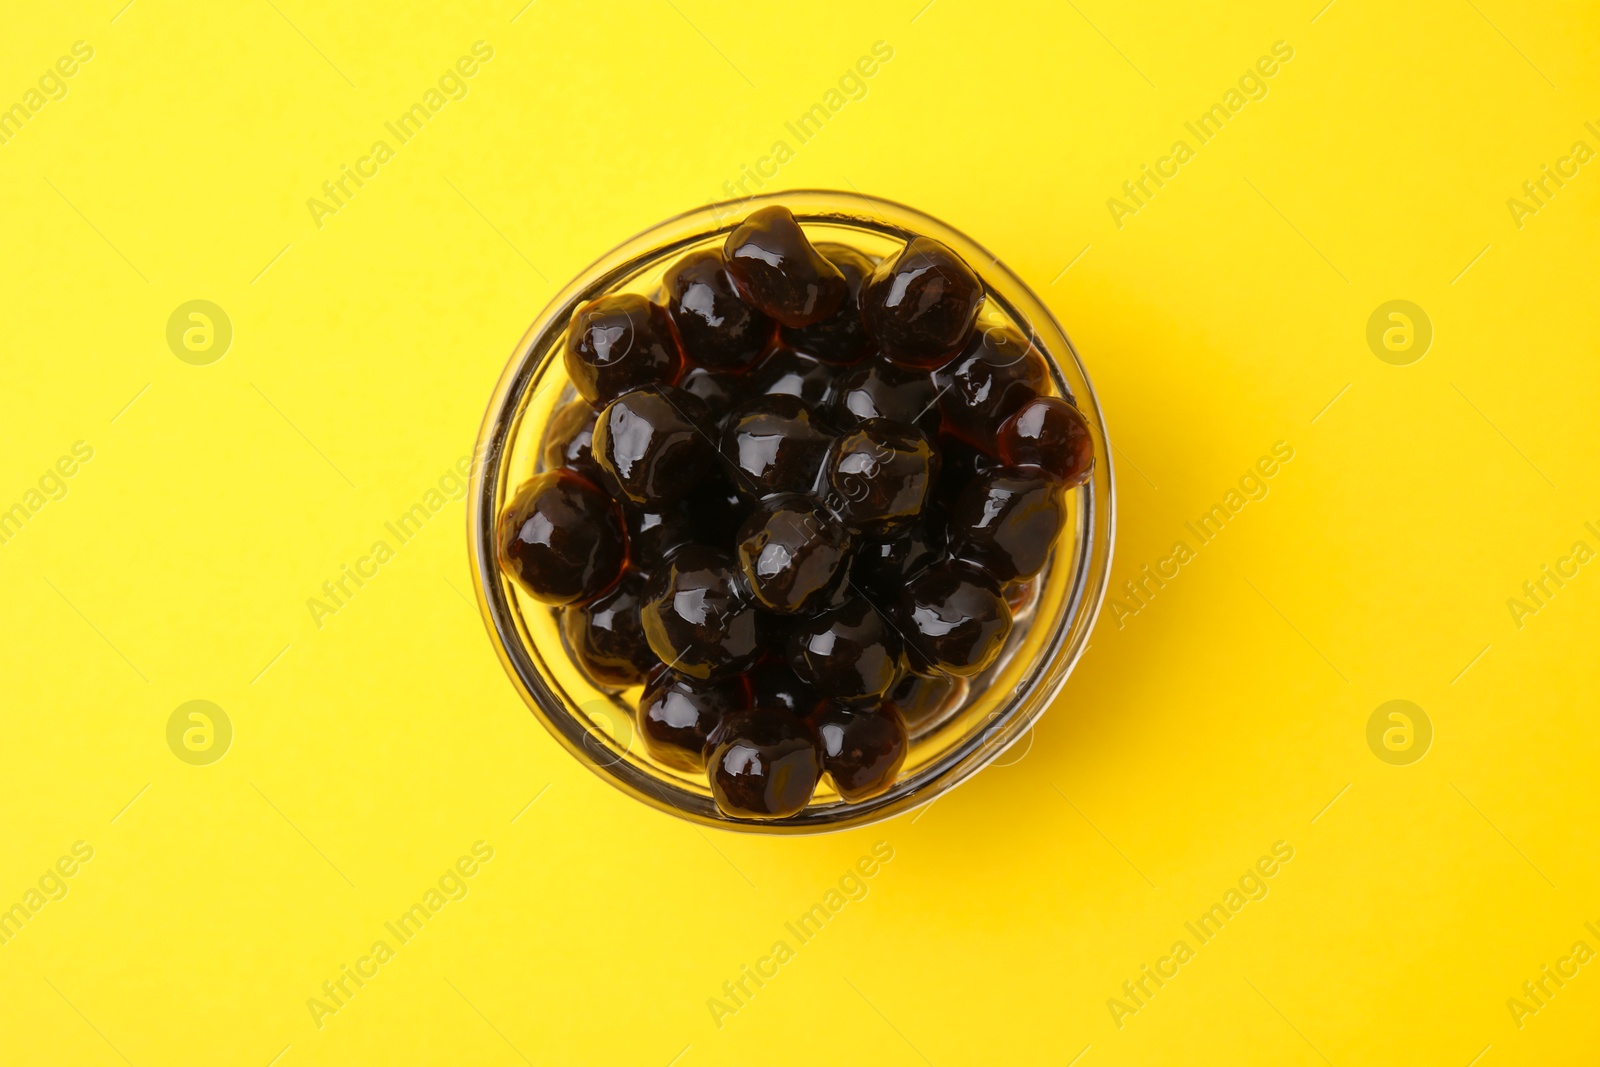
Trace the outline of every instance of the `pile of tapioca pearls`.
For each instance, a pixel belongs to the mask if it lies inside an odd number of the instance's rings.
[[[546,428],[541,471],[519,488],[498,521],[500,565],[529,596],[562,607],[562,629],[572,656],[598,685],[620,689],[642,684],[636,727],[651,757],[678,770],[705,772],[720,810],[737,817],[781,818],[804,810],[824,773],[848,802],[875,796],[893,784],[907,753],[907,714],[992,664],[1013,628],[1007,590],[1040,571],[1066,518],[1066,494],[1086,480],[1093,464],[1092,436],[1071,398],[1051,395],[1047,363],[1027,338],[1008,327],[974,328],[985,295],[981,278],[947,246],[922,236],[876,263],[844,244],[812,244],[787,208],[773,205],[750,214],[718,248],[690,252],[667,269],[659,302],[634,293],[609,294],[575,309],[566,338],[565,366],[579,398],[557,411]]]

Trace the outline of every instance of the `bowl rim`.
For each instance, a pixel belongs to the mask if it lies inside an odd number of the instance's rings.
[[[710,203],[664,218],[616,245],[579,272],[548,300],[518,341],[493,390],[476,440],[466,519],[475,598],[503,669],[535,716],[572,756],[628,795],[656,809],[703,826],[758,834],[805,835],[848,829],[887,819],[926,804],[966,781],[1025,736],[1056,699],[1087,646],[1109,584],[1115,540],[1115,484],[1111,443],[1089,373],[1069,335],[1033,289],[983,246],[944,221],[903,203],[852,191],[803,187]],[[913,235],[952,236],[982,255],[986,295],[1028,328],[1059,388],[1068,389],[1057,362],[1070,357],[1084,388],[1071,388],[1098,444],[1095,464],[1084,490],[1069,585],[1061,616],[1046,648],[1006,702],[967,737],[909,779],[870,799],[809,808],[787,819],[763,820],[726,816],[706,799],[636,769],[621,756],[607,762],[597,759],[599,734],[567,707],[575,702],[546,683],[538,664],[545,656],[522,640],[496,559],[496,495],[530,385],[560,354],[548,341],[565,329],[575,307],[635,272],[641,258],[659,258],[733,228],[747,213],[774,203],[789,207],[802,222],[848,225],[903,240]],[[881,207],[927,227],[898,225],[877,209]],[[672,240],[659,239],[691,222],[702,224]],[[1046,342],[1045,327],[1061,340],[1064,352]],[[1068,562],[1053,551],[1049,568]],[[1019,314],[1017,298],[1032,304]]]

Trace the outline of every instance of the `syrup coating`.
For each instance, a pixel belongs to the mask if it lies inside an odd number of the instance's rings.
[[[1049,391],[1049,371],[1041,353],[1025,338],[1010,326],[990,326],[976,333],[961,355],[934,373],[947,429],[976,447],[993,455],[1000,424],[1027,402]]]
[[[929,568],[907,584],[899,600],[899,618],[913,664],[924,671],[931,669],[959,677],[979,674],[995,660],[1012,628],[1011,610],[993,579],[971,567],[957,563],[946,563]]]
[[[814,722],[820,743],[823,769],[833,780],[842,797],[849,801],[859,801],[878,794],[889,788],[905,759],[909,745],[906,725],[898,711],[890,704],[856,709],[833,704],[817,715]]]
[[[755,363],[745,377],[747,395],[778,394],[795,396],[803,400],[815,411],[824,411],[832,395],[837,374],[836,367],[808,354],[781,345],[772,349]]]
[[[805,809],[821,775],[821,759],[814,730],[803,720],[781,709],[762,709],[728,716],[712,735],[712,750],[708,759],[711,790],[719,807],[728,814],[762,819],[787,817]]]
[[[930,434],[936,434],[941,424],[938,388],[928,371],[903,367],[879,355],[873,355],[854,365],[839,377],[831,398],[831,411],[835,422],[843,426],[853,426],[877,417],[917,427]]]
[[[706,428],[713,423],[709,411],[697,397],[671,386],[648,385],[624,393],[605,406],[598,415],[593,437],[594,454],[599,465],[633,504],[661,507],[681,500],[719,465]]]
[[[857,597],[834,609],[798,619],[791,628],[789,638],[789,658],[796,675],[826,696],[845,703],[878,702],[899,678],[902,667],[902,650],[899,632],[866,599]]]
[[[564,355],[566,370],[578,393],[598,407],[624,392],[647,384],[676,382],[684,362],[672,321],[664,308],[637,294],[621,293],[602,297],[576,308],[570,321]]]
[[[737,487],[758,498],[777,493],[803,493],[812,490],[833,439],[818,425],[809,405],[794,395],[763,395],[740,406],[729,416],[722,437],[721,453],[739,473]]]
[[[875,269],[872,261],[858,251],[848,246],[834,243],[822,243],[815,246],[844,276],[848,291],[839,308],[831,316],[809,326],[780,328],[780,336],[786,345],[827,362],[839,364],[851,363],[865,355],[870,342],[861,319],[859,299],[860,290]]]
[[[922,513],[939,476],[940,457],[927,435],[916,428],[875,418],[835,441],[824,468],[831,493],[830,502],[843,521],[860,531],[891,532],[909,527]]]
[[[1041,472],[1022,468],[1001,468],[975,477],[962,492],[951,509],[950,528],[953,555],[972,564],[1001,583],[1034,576],[1043,567],[1052,546],[1067,519],[1063,484]]]
[[[749,363],[763,348],[774,329],[772,321],[740,298],[728,273],[726,260],[719,249],[706,249],[683,256],[666,273],[663,281],[667,310],[675,325],[686,356],[697,364],[714,367],[734,367]]]
[[[597,413],[587,402],[579,398],[565,404],[553,414],[547,427],[542,455],[543,469],[552,470],[567,467],[587,478],[598,486],[609,488],[592,453],[592,439]]]
[[[851,535],[843,525],[805,496],[794,495],[769,498],[751,515],[741,529],[737,555],[748,587],[761,607],[780,614],[794,615],[816,606],[838,585],[851,549]]]
[[[640,615],[644,575],[630,569],[606,591],[586,604],[569,606],[562,612],[562,625],[569,649],[590,678],[603,686],[619,688],[640,684],[659,661],[644,638]]]
[[[705,771],[709,736],[726,717],[749,708],[749,687],[742,679],[700,684],[664,668],[651,675],[640,697],[637,714],[639,733],[649,754],[669,766],[686,771]]]
[[[1083,484],[1093,467],[1093,443],[1086,421],[1076,407],[1054,397],[1036,397],[1022,405],[1000,425],[998,433],[999,455],[1006,464],[1016,467],[1038,467],[1070,487]]]
[[[742,673],[755,663],[761,650],[758,614],[744,587],[737,565],[730,554],[704,545],[690,545],[678,550],[647,584],[641,616],[645,637],[656,656],[675,672],[703,681]]]
[[[899,254],[881,261],[861,294],[862,318],[868,334],[887,358],[912,367],[930,368],[938,366],[960,351],[971,335],[984,294],[983,283],[961,258],[939,241],[919,236],[910,241]]]
[[[786,327],[802,327],[821,322],[837,311],[849,293],[845,275],[813,246],[788,209],[777,204],[754,211],[742,224],[729,234],[723,249],[729,273],[742,299]]]
[[[611,585],[620,573],[627,554],[621,515],[613,500],[592,483],[573,471],[562,469],[536,475],[520,488],[499,517],[497,531],[500,567],[530,595],[546,604],[563,605],[591,599]]]

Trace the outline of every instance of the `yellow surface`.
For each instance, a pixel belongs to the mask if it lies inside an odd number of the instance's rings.
[[[12,6],[0,42],[0,102],[26,109],[0,148],[7,235],[0,507],[23,506],[0,549],[5,742],[0,747],[0,905],[24,908],[0,949],[0,1058],[9,1063],[888,1063],[1566,1064],[1590,1061],[1600,1032],[1600,903],[1594,641],[1600,617],[1596,251],[1600,200],[1600,15],[1583,3],[1110,4],[851,3],[831,12],[693,0],[343,5],[105,0]],[[556,286],[617,241],[771,162],[780,139],[789,155],[765,185],[854,188],[915,204],[974,236],[1030,281],[1068,327],[1092,370],[1118,451],[1117,586],[1166,567],[1166,584],[1105,614],[1087,656],[1030,744],[917,816],[825,839],[769,840],[701,832],[632,803],[565,755],[513,695],[470,601],[457,460],[469,453],[490,388],[523,329]],[[1403,323],[1367,320],[1389,300],[1412,301],[1433,325],[1431,348],[1409,364]],[[1406,722],[1368,719],[1389,700],[1411,701],[1432,726],[1431,751],[1405,765]],[[233,336],[220,360],[201,320],[168,318],[195,299],[223,308]],[[307,607],[349,565],[373,574],[330,615]],[[424,128],[404,143],[386,128],[445,77]],[[307,206],[347,165],[370,175],[326,211]],[[738,1006],[723,989],[750,965],[777,971]],[[804,144],[785,126],[816,104],[839,106]],[[406,942],[387,928],[415,904],[440,906]],[[322,991],[348,964],[372,975],[336,1003]],[[1177,973],[1136,1001],[1123,990],[1147,965]],[[1206,944],[1186,927],[1217,903],[1227,924]],[[1135,202],[1122,191],[1148,164],[1170,174]],[[402,544],[385,526],[419,503],[426,521]],[[1186,128],[1216,103],[1228,118],[1206,143]],[[1205,545],[1187,528],[1216,504],[1227,522]],[[803,941],[788,925],[819,903],[827,922]],[[1529,200],[1544,165],[1577,174]],[[846,79],[880,40],[893,57]]]

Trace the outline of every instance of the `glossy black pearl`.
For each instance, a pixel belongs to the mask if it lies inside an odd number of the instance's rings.
[[[752,508],[750,497],[735,490],[730,468],[724,459],[720,471],[713,477],[709,477],[685,498],[684,506],[692,518],[699,543],[731,552],[737,544],[739,530]]]
[[[899,596],[913,576],[943,557],[946,541],[942,521],[929,517],[925,518],[897,536],[861,541],[855,550],[850,575],[851,583],[883,602],[891,602]]]
[[[713,420],[701,400],[672,386],[652,385],[628,391],[605,406],[598,415],[593,441],[594,454],[599,464],[630,500],[639,505],[664,506],[678,501],[721,464],[706,433]]]
[[[786,327],[800,327],[820,322],[837,312],[849,290],[842,272],[812,246],[790,211],[778,204],[759,209],[728,235],[724,247],[727,269],[742,299]]]
[[[885,706],[893,706],[901,715],[909,730],[914,731],[924,724],[935,720],[940,714],[953,706],[965,692],[967,684],[965,680],[937,671],[924,674],[907,672],[885,698]]]
[[[834,420],[841,426],[854,425],[870,419],[881,418],[908,425],[915,425],[931,434],[938,431],[941,421],[937,387],[928,371],[900,366],[876,354],[850,368],[839,379],[834,389],[831,407]]]
[[[933,368],[959,352],[969,339],[984,292],[982,281],[960,257],[942,243],[927,237],[915,237],[899,253],[880,262],[861,293],[861,311],[866,330],[887,358],[911,366]]]
[[[995,450],[1000,424],[1027,402],[1048,391],[1049,373],[1044,358],[1028,340],[1008,326],[990,326],[978,332],[960,356],[936,372],[935,380],[940,392],[940,404],[948,429],[991,455]]]
[[[748,676],[751,689],[751,707],[757,709],[781,709],[803,718],[810,716],[823,704],[826,698],[812,686],[804,681],[782,660],[768,659],[757,665]]]
[[[736,409],[727,420],[721,443],[722,454],[738,473],[734,484],[754,498],[782,492],[809,492],[815,487],[819,472],[833,439],[817,426],[811,408],[798,397],[787,395],[760,396]]]
[[[674,551],[699,539],[697,519],[689,503],[685,500],[658,509],[641,507],[628,504],[623,507],[624,520],[628,538],[629,565],[645,573],[652,573]]]
[[[814,731],[806,722],[782,710],[768,710],[730,714],[711,736],[712,747],[707,761],[709,784],[718,807],[728,815],[761,819],[780,818],[799,813],[807,805],[821,776],[820,755]]]
[[[541,473],[524,483],[501,514],[496,528],[500,567],[531,596],[547,604],[562,605],[590,599],[610,586],[620,574],[626,554],[622,518],[613,500],[590,481],[566,469]]]
[[[857,709],[834,705],[820,712],[813,721],[820,742],[823,769],[831,776],[841,796],[848,801],[860,801],[883,792],[893,783],[905,759],[909,745],[906,724],[892,705]]]
[[[1025,403],[1000,426],[998,437],[1000,458],[1007,464],[1016,467],[1038,467],[1070,487],[1086,482],[1093,465],[1093,442],[1085,419],[1075,406],[1053,397],[1039,397]]]
[[[667,669],[660,669],[650,676],[639,700],[637,714],[638,730],[648,753],[663,764],[685,771],[705,771],[709,735],[725,717],[749,708],[749,687],[743,679],[736,678],[720,682],[695,682]]]
[[[749,363],[762,349],[772,334],[773,321],[743,301],[736,293],[721,249],[706,249],[686,254],[669,268],[664,278],[666,303],[687,357],[701,365],[731,367]]]
[[[944,564],[927,570],[908,583],[899,599],[899,617],[911,662],[921,669],[932,668],[962,677],[978,674],[994,662],[1012,629],[1012,614],[995,581],[965,564]]]
[[[764,608],[782,614],[795,614],[815,607],[838,583],[851,547],[851,536],[844,526],[807,497],[790,495],[769,498],[747,519],[740,532],[737,554],[742,572],[755,600]]]
[[[643,575],[629,569],[609,590],[586,604],[569,606],[562,611],[562,626],[567,645],[579,665],[591,679],[602,686],[620,688],[640,684],[659,662],[644,637],[640,616]]]
[[[934,493],[937,508],[946,515],[963,489],[978,475],[1003,466],[998,460],[954,435],[941,433],[936,440],[941,454],[941,471]]]
[[[562,405],[551,417],[545,433],[542,457],[544,469],[551,470],[568,467],[604,488],[605,482],[592,452],[592,438],[597,414],[594,408],[581,398]]]
[[[789,661],[798,676],[826,696],[844,702],[867,702],[881,699],[901,673],[901,639],[891,624],[866,599],[854,598],[838,608],[798,619],[789,634]]]
[[[658,658],[676,672],[701,680],[730,676],[746,670],[756,661],[761,649],[758,613],[744,588],[737,564],[729,553],[702,545],[690,545],[679,549],[647,583],[641,616],[646,639]]]
[[[773,349],[755,363],[745,377],[745,390],[748,395],[790,395],[800,398],[816,411],[824,410],[832,394],[837,368],[812,356],[781,346]]]
[[[891,531],[909,525],[921,514],[939,474],[940,456],[925,433],[915,428],[882,420],[871,420],[836,440],[824,465],[832,504],[845,523],[858,530],[878,532]]]
[[[578,307],[572,315],[566,339],[565,366],[575,389],[596,408],[626,391],[654,383],[673,383],[682,369],[682,355],[667,310],[637,294],[622,293],[605,296]]]
[[[677,383],[679,388],[699,398],[704,402],[714,418],[720,420],[732,409],[744,392],[744,385],[741,379],[730,372],[710,367],[692,366],[684,372]]]
[[[854,362],[866,353],[869,342],[861,317],[859,303],[860,290],[873,271],[875,265],[867,257],[849,246],[821,242],[816,248],[845,275],[847,295],[837,311],[827,318],[811,325],[797,328],[782,327],[780,335],[785,344],[830,363],[843,364]]]
[[[956,499],[948,520],[953,554],[979,567],[1000,583],[1032,576],[1042,568],[1066,518],[1065,491],[1060,482],[1035,470],[1002,468],[977,476]]]

